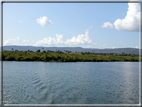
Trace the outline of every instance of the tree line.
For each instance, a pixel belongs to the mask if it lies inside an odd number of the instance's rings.
[[[27,51],[20,51],[12,49],[12,51],[8,51],[4,50],[2,53],[2,60],[5,61],[39,61],[54,62],[78,62],[76,61],[83,62],[103,62],[120,61],[139,61],[139,55],[137,54],[128,54],[124,53],[120,54],[114,53],[101,53],[85,52],[73,52],[65,50],[64,51],[64,52],[59,50],[53,51],[49,50],[45,51],[44,49],[41,53],[40,49],[39,49],[35,52],[29,50]]]

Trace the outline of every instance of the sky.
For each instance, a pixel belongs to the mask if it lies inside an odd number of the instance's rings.
[[[140,42],[139,36],[140,14],[140,5],[137,3],[4,3],[3,6],[3,45],[5,46],[9,45],[32,46],[56,47],[74,47],[93,48],[97,48],[101,49],[110,48],[114,49],[117,48],[139,48],[139,40]]]

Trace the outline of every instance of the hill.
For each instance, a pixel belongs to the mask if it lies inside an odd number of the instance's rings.
[[[42,47],[28,46],[3,46],[3,50],[7,50],[11,51],[13,47],[14,50],[22,51],[26,51],[30,50],[35,52],[36,51],[39,49],[42,51],[44,50],[46,51],[48,50],[55,51],[59,50],[64,52],[64,51],[68,50],[66,51],[77,52],[87,52],[102,53],[115,53],[122,54],[120,53],[133,54],[139,54],[139,49],[133,48],[123,48],[109,49],[101,49],[89,48],[75,47]]]

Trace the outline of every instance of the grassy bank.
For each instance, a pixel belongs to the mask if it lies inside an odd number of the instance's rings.
[[[78,62],[76,61],[85,62],[102,62],[119,61],[139,61],[139,55],[134,55],[122,53],[123,54],[116,54],[112,53],[108,54],[104,53],[92,53],[88,52],[82,53],[84,52],[79,53],[75,53],[58,51],[54,52],[55,51],[48,51],[50,50],[46,51],[40,52],[40,50],[37,50],[37,52],[29,51],[3,51],[2,54],[2,60],[5,61],[46,61],[53,62],[51,61],[62,62]]]

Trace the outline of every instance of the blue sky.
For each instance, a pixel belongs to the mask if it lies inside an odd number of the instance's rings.
[[[140,18],[139,13],[139,4],[135,3],[4,3],[3,6],[3,46],[7,45],[38,46],[53,47],[51,46],[62,47],[73,47],[94,48],[128,48],[126,47],[135,48],[139,48],[139,22]]]

